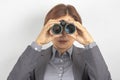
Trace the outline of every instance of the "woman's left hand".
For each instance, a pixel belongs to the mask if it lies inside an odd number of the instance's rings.
[[[81,44],[85,46],[86,45],[90,44],[90,43],[94,42],[93,38],[92,37],[86,29],[86,28],[82,26],[79,22],[75,21],[73,22],[72,22],[76,27],[76,32],[72,35],[71,36],[77,41]]]

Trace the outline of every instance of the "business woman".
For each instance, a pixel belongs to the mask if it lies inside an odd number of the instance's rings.
[[[82,25],[82,21],[81,18],[74,7],[71,5],[58,4],[51,9],[46,16],[43,28],[40,33],[36,40],[32,42],[32,44],[27,46],[27,47],[18,60],[8,77],[7,80],[111,80],[110,72],[109,71],[105,62],[97,45],[92,37],[85,27]],[[75,40],[84,46],[84,48],[79,48],[72,44]],[[41,49],[43,45],[48,43],[50,42],[54,43],[53,44],[53,45],[46,49]]]

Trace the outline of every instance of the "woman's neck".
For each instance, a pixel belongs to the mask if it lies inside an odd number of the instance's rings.
[[[61,48],[54,46],[54,47],[60,54],[61,52],[61,55],[65,53],[63,52],[65,52],[71,47],[65,48]]]

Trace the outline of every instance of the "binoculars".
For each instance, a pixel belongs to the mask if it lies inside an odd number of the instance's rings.
[[[75,24],[64,22],[66,21],[62,20],[61,19],[60,24],[54,24],[51,29],[53,34],[61,34],[63,30],[68,34],[73,34],[75,32],[76,28],[74,25]]]

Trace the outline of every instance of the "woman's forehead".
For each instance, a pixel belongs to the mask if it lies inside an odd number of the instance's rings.
[[[55,20],[61,21],[60,20],[70,21],[73,21],[74,20],[71,16],[67,15],[65,16],[63,16]]]

